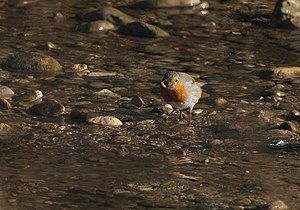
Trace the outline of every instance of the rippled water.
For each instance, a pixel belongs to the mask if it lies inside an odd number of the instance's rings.
[[[300,197],[299,162],[299,148],[283,151],[276,151],[269,147],[273,140],[290,138],[283,135],[275,135],[271,129],[276,126],[277,120],[291,110],[277,110],[269,103],[259,100],[261,91],[282,82],[288,95],[298,98],[299,88],[297,81],[292,82],[260,79],[255,72],[275,66],[299,66],[300,61],[299,32],[269,27],[270,16],[275,5],[274,1],[210,1],[210,11],[205,15],[198,11],[173,11],[137,10],[124,7],[129,1],[45,1],[6,1],[0,12],[0,57],[2,61],[10,54],[20,50],[44,52],[56,58],[67,72],[75,63],[86,63],[91,72],[103,71],[116,72],[116,76],[101,77],[77,76],[67,74],[50,77],[29,76],[18,73],[0,72],[0,83],[8,86],[18,93],[28,90],[41,90],[47,98],[55,99],[66,106],[66,114],[58,117],[34,117],[25,113],[23,107],[15,106],[12,110],[0,112],[2,122],[19,127],[14,135],[1,137],[0,158],[1,163],[0,182],[1,209],[228,209],[244,207],[248,209],[266,209],[273,201],[282,200],[292,209],[297,209]],[[159,82],[165,71],[170,69],[187,72],[207,83],[203,90],[211,96],[202,100],[194,109],[205,109],[202,114],[193,116],[193,122],[178,121],[176,116],[164,119],[155,111],[163,102],[159,95]],[[125,36],[112,32],[95,34],[76,31],[80,22],[76,16],[88,9],[107,5],[120,6],[121,10],[130,15],[148,22],[162,22],[162,27],[172,35],[162,39],[150,39]],[[126,124],[121,128],[106,127],[73,121],[69,116],[70,110],[96,111],[117,116]],[[95,97],[94,93],[106,87],[121,95],[121,99]],[[141,95],[147,104],[144,108],[136,108],[126,98]],[[224,97],[229,103],[218,108],[212,101],[218,97]],[[53,42],[58,48],[48,51],[47,42]],[[57,13],[63,14],[64,18],[58,20],[54,18]]]

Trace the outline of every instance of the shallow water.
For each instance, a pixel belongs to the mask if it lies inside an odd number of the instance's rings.
[[[0,83],[8,86],[18,93],[28,90],[41,90],[47,98],[55,99],[66,106],[66,114],[58,117],[34,117],[25,113],[23,107],[17,105],[11,110],[1,112],[1,122],[18,127],[18,132],[0,138],[1,162],[0,183],[1,209],[230,209],[234,208],[265,209],[274,201],[281,200],[292,209],[297,209],[300,197],[299,160],[299,146],[286,150],[275,150],[269,146],[274,140],[292,140],[291,136],[272,132],[279,118],[293,109],[274,109],[274,104],[259,100],[261,91],[277,84],[284,84],[287,95],[295,97],[299,105],[299,81],[283,81],[260,79],[255,72],[275,66],[297,66],[300,62],[299,32],[269,27],[270,16],[275,5],[274,1],[230,1],[221,4],[216,1],[210,1],[211,8],[206,16],[199,12],[173,11],[137,10],[124,7],[130,1],[50,1],[42,0],[38,1],[8,1],[0,10],[0,59],[4,60],[9,54],[19,51],[38,51],[51,55],[61,63],[66,71],[76,63],[86,63],[91,72],[103,71],[116,72],[115,76],[102,77],[76,76],[67,74],[54,77],[29,76],[18,73],[0,72]],[[75,17],[86,9],[108,5],[119,6],[121,10],[132,16],[147,21],[161,20],[171,23],[163,26],[172,36],[161,39],[150,39],[125,36],[111,31],[97,34],[81,32],[75,29],[81,22]],[[166,120],[155,111],[163,102],[159,95],[159,82],[163,74],[170,69],[186,72],[207,83],[203,90],[211,96],[202,100],[194,109],[204,109],[203,113],[193,116],[192,122],[178,121],[175,115]],[[107,127],[72,121],[69,116],[71,110],[92,111],[115,115],[125,123],[122,127]],[[94,93],[106,87],[121,95],[123,99],[95,97]],[[142,96],[147,105],[138,109],[123,97]],[[223,96],[229,103],[217,108],[212,99]],[[58,48],[47,50],[47,42],[53,42]],[[65,17],[55,21],[55,15],[58,11]],[[300,138],[295,132],[294,139]]]

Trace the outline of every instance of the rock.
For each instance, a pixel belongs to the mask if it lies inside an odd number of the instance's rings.
[[[274,10],[273,15],[272,21],[274,25],[287,27],[289,28],[293,28],[297,27],[300,28],[300,1],[298,0],[277,0]]]
[[[141,107],[145,105],[145,103],[143,99],[139,96],[135,96],[131,99],[131,103],[137,107]]]
[[[153,25],[148,24],[144,22],[136,21],[123,25],[121,25],[117,31],[117,32],[121,34],[134,36],[151,38],[166,37],[170,35],[165,31]]]
[[[5,99],[11,99],[11,98],[14,94],[14,93],[9,87],[2,85],[0,85],[0,98]]]
[[[291,131],[295,133],[300,133],[300,129],[299,125],[295,122],[291,121],[286,121],[282,123],[281,123],[279,127],[281,129],[287,130]]]
[[[267,78],[265,79],[272,78],[284,79],[291,78],[296,78],[300,77],[300,67],[293,66],[291,67],[275,67],[271,69],[265,70],[263,70],[259,72],[259,76],[262,78]]]
[[[13,145],[15,146],[20,140],[20,136],[23,135],[24,135],[24,131],[19,128],[16,126],[9,125],[4,123],[0,123],[0,140],[1,146],[8,145]]]
[[[89,73],[91,72],[88,70],[88,66],[85,64],[74,64],[72,68],[68,69],[65,70],[65,73],[73,75],[81,76],[85,76]]]
[[[0,110],[7,110],[11,108],[12,108],[12,106],[6,99],[2,98],[0,98]]]
[[[21,102],[33,102],[43,97],[43,93],[39,90],[33,90],[35,91],[31,91],[25,92],[19,95],[15,95],[13,98],[14,101]]]
[[[48,50],[52,50],[57,49],[57,46],[52,42],[47,42],[47,46],[46,44]]]
[[[108,21],[113,24],[116,25],[120,25],[132,22],[135,20],[134,18],[129,16],[121,11],[115,8],[111,7],[105,7],[100,10],[96,10],[90,11],[82,16],[82,19],[85,20],[89,21],[104,20]]]
[[[115,93],[108,89],[103,89],[97,92],[94,93],[98,96],[107,97],[120,98],[121,96],[119,94]]]
[[[132,7],[141,8],[167,8],[186,7],[192,7],[200,4],[200,0],[144,0],[139,2],[138,2],[133,5],[132,6]]]
[[[84,71],[88,69],[88,66],[85,64],[74,64],[72,68],[75,72],[80,72]]]
[[[159,108],[159,109],[162,114],[166,114],[167,115],[171,114],[172,110],[173,112],[173,107],[169,104],[165,104],[165,105]]]
[[[10,132],[12,128],[12,127],[7,124],[3,123],[0,123],[0,136],[4,135]]]
[[[270,206],[269,210],[287,210],[290,208],[281,200],[277,200],[273,202]]]
[[[214,102],[216,106],[222,106],[228,103],[228,102],[225,98],[221,97],[219,97],[215,99]]]
[[[58,62],[57,60],[50,56],[35,52],[29,53],[20,52],[13,55],[9,56],[3,66],[3,68],[7,70],[8,71],[12,71],[24,73],[55,73],[62,72],[62,67]]]
[[[110,72],[99,71],[95,72],[92,72],[87,75],[90,77],[106,77],[111,76],[115,76],[118,74],[115,72]]]
[[[193,109],[192,112],[192,114],[197,115],[201,114],[201,112],[202,114],[204,110],[202,109]]]
[[[100,116],[96,114],[87,114],[86,121],[87,119],[87,122],[95,124],[103,125],[114,126],[120,126],[124,124],[117,118],[113,116]]]
[[[64,113],[65,111],[65,107],[60,103],[55,100],[49,100],[49,99],[41,102],[32,106],[28,109],[28,113],[33,114],[31,115],[49,116],[56,116]]]
[[[294,110],[290,112],[287,117],[289,120],[296,121],[299,123],[300,123],[300,112],[296,110]]]
[[[88,23],[87,27],[87,31],[90,32],[101,32],[114,29],[115,26],[110,22],[105,20],[96,20],[98,21],[93,21],[89,23]]]

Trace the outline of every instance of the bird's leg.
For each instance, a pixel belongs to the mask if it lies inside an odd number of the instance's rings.
[[[192,109],[194,108],[190,108],[189,111],[189,123],[191,123],[192,117]]]
[[[166,118],[167,118],[173,114],[177,111],[179,110],[177,109],[173,109],[170,114],[168,114]]]
[[[179,110],[180,114],[179,115],[179,119],[183,119],[182,110]]]

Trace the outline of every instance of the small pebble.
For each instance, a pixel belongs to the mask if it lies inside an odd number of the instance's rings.
[[[169,104],[165,104],[165,105],[159,108],[159,110],[160,110],[162,114],[166,114],[167,115],[171,114],[172,110],[173,112],[173,107]]]
[[[216,106],[222,106],[228,103],[228,102],[225,98],[221,97],[217,97],[219,98],[215,99],[215,101],[214,101]]]

